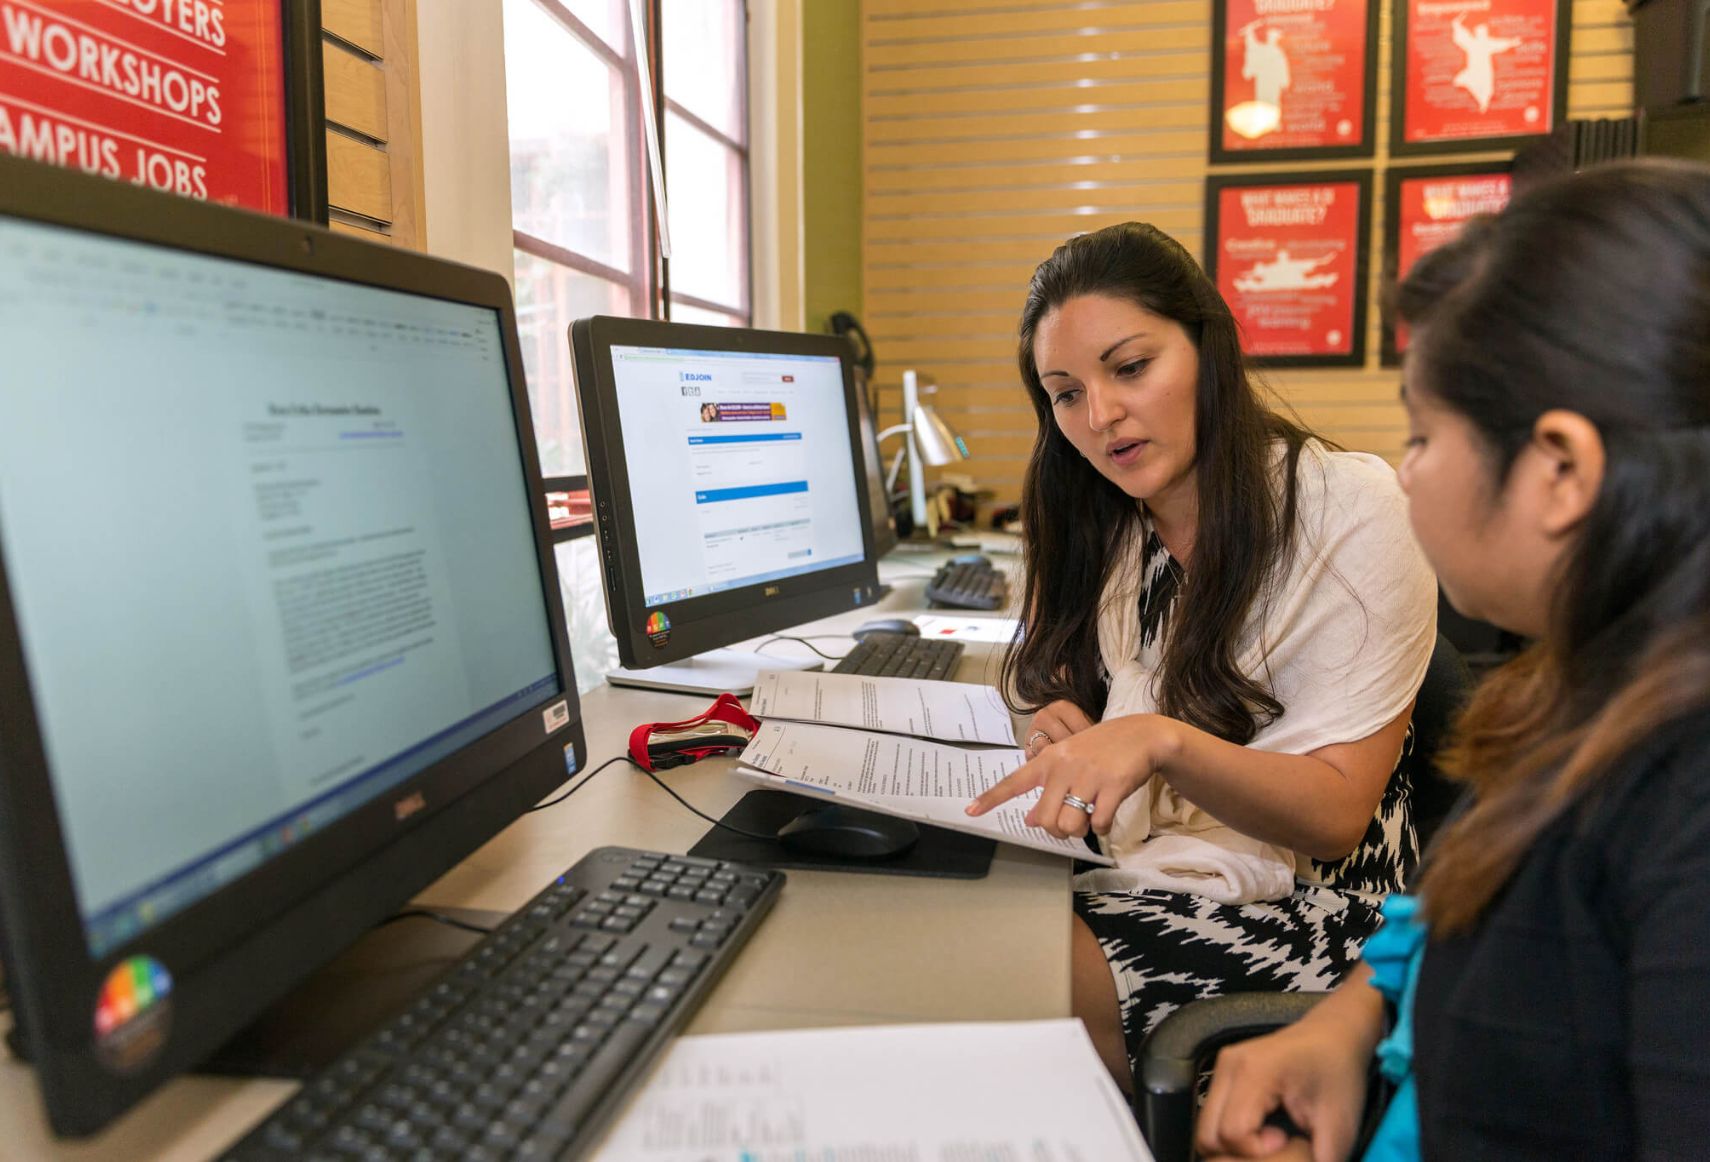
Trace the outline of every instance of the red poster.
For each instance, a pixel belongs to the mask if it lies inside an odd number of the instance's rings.
[[[1551,133],[1554,127],[1558,73],[1557,49],[1562,17],[1559,0],[1407,0],[1401,145],[1465,141]]]
[[[1368,203],[1367,184],[1356,176],[1326,175],[1322,180],[1264,183],[1249,179],[1212,179],[1215,221],[1213,265],[1216,283],[1240,324],[1247,354],[1269,360],[1356,363],[1363,358],[1364,264],[1361,259]]]
[[[1369,143],[1368,70],[1376,65],[1367,59],[1375,15],[1373,0],[1225,0],[1217,20],[1221,36],[1220,103],[1214,116],[1220,127],[1220,145],[1223,155],[1326,150],[1352,152]],[[1224,155],[1213,160],[1234,160]]]
[[[1469,218],[1498,213],[1509,203],[1513,182],[1507,173],[1478,173],[1402,175],[1392,170],[1391,218],[1394,267],[1398,281],[1404,279],[1417,259],[1454,238]],[[1393,339],[1385,353],[1386,361],[1392,361],[1407,349],[1406,325],[1396,322]]]
[[[281,214],[289,214],[281,0],[0,0],[0,151],[190,196]]]

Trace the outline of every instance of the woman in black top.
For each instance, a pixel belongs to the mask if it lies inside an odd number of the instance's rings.
[[[1418,1142],[1407,1144],[1405,1103],[1386,1120],[1386,1140],[1427,1158],[1651,1159],[1710,1157],[1710,169],[1646,161],[1600,168],[1533,191],[1418,264],[1399,294],[1400,313],[1414,328],[1404,387],[1411,436],[1401,474],[1415,531],[1455,607],[1536,640],[1525,655],[1486,680],[1463,715],[1446,770],[1470,786],[1468,800],[1429,854],[1419,890],[1424,949],[1409,1007]],[[1200,1149],[1212,1156],[1341,1159],[1351,1150],[1372,1053],[1386,1027],[1386,1007],[1365,964],[1336,993],[1290,1029],[1223,1051],[1200,1122]],[[1280,1108],[1307,1136],[1291,1139],[1266,1120]]]

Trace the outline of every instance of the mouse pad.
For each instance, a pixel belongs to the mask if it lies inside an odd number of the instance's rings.
[[[902,855],[880,860],[862,861],[792,852],[775,841],[753,839],[718,828],[711,829],[687,854],[697,857],[740,862],[765,867],[973,879],[987,876],[996,843],[992,840],[921,824],[919,841]],[[819,801],[772,789],[749,792],[720,820],[727,825],[761,833],[773,833],[803,811],[823,804]]]

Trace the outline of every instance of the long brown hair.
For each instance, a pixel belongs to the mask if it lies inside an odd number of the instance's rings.
[[[1026,571],[1022,626],[1004,661],[1005,683],[1027,711],[1064,698],[1096,721],[1108,694],[1099,658],[1097,628],[1101,592],[1123,544],[1139,525],[1139,507],[1079,454],[1058,429],[1033,356],[1035,332],[1046,313],[1077,296],[1102,295],[1126,300],[1180,324],[1198,348],[1194,469],[1199,509],[1192,575],[1182,590],[1165,643],[1159,682],[1163,713],[1240,744],[1285,710],[1267,686],[1243,673],[1235,661],[1239,638],[1253,607],[1294,542],[1298,456],[1310,433],[1265,407],[1248,376],[1233,315],[1210,280],[1182,245],[1148,224],[1124,223],[1076,237],[1058,248],[1033,274],[1020,322],[1019,369],[1038,422],[1038,433],[1024,477],[1021,503]],[[1283,488],[1272,484],[1272,444],[1280,439],[1286,447]]]
[[[1447,774],[1472,786],[1472,807],[1443,831],[1420,882],[1426,917],[1435,933],[1462,931],[1477,921],[1545,828],[1607,785],[1632,750],[1669,723],[1710,704],[1710,169],[1645,161],[1602,167],[1519,196],[1505,212],[1421,261],[1399,292],[1398,309],[1417,330],[1409,355],[1409,388],[1465,417],[1485,448],[1492,496],[1497,496],[1540,415],[1551,408],[1577,412],[1598,427],[1607,463],[1600,492],[1554,578],[1546,633],[1529,650],[1486,680],[1458,721],[1456,741],[1441,761]]]

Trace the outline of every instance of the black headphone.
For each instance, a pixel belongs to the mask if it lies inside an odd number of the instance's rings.
[[[870,381],[874,373],[875,365],[872,343],[863,326],[853,314],[843,311],[838,311],[829,316],[829,325],[833,333],[847,338],[856,351],[855,360]]]

